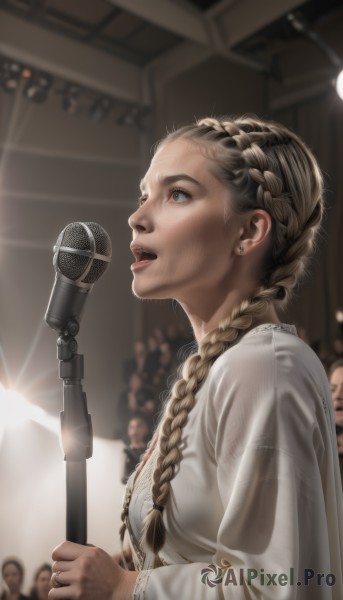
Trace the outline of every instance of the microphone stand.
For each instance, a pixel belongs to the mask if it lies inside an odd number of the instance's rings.
[[[86,394],[82,389],[81,381],[84,376],[84,366],[83,355],[77,354],[78,346],[75,337],[79,329],[78,321],[71,319],[57,341],[57,357],[59,361],[59,375],[63,382],[63,411],[60,415],[61,421],[61,433],[62,443],[66,465],[66,539],[86,546],[87,540],[87,485],[86,460],[92,456],[93,440],[91,416],[88,412]]]

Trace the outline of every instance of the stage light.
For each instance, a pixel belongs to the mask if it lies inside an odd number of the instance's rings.
[[[16,63],[8,61],[3,61],[1,66],[0,75],[0,84],[3,90],[8,93],[12,93],[16,91],[19,85],[20,81],[21,71],[21,67]]]
[[[52,84],[52,78],[48,75],[40,73],[36,73],[31,75],[27,82],[23,92],[26,97],[30,100],[38,104],[43,103],[47,99],[48,93]]]
[[[29,68],[25,67],[24,67],[21,72],[21,74],[22,78],[27,79],[31,78],[32,76],[32,72]]]
[[[336,91],[339,97],[343,100],[343,71],[342,66],[343,66],[341,57],[337,54],[333,48],[322,39],[318,33],[311,29],[301,16],[300,14],[289,13],[287,16],[288,21],[297,32],[309,38],[327,57],[338,74],[335,82]]]
[[[3,387],[0,388],[0,424],[2,429],[14,429],[22,426],[31,421],[35,421],[51,431],[55,433],[59,433],[59,422],[57,418],[49,415],[42,408],[27,401],[22,394],[12,389],[6,389]]]
[[[336,91],[339,97],[339,98],[343,100],[343,70],[341,70],[338,75],[335,83]]]
[[[99,98],[92,104],[89,110],[90,115],[93,120],[98,121],[102,120],[107,117],[112,105],[111,101],[107,98]]]
[[[69,114],[75,114],[79,110],[80,100],[80,94],[81,90],[78,86],[71,84],[65,84],[64,88],[58,93],[62,93],[62,109]]]
[[[126,109],[121,115],[116,118],[116,125],[123,126],[136,127],[140,129],[144,129],[144,122],[143,124],[144,117],[148,114],[150,109],[148,107],[140,106],[131,106],[126,108]]]
[[[14,390],[10,390],[3,388],[0,391],[0,420],[2,426],[10,428],[18,427],[30,419],[30,407],[24,396]]]

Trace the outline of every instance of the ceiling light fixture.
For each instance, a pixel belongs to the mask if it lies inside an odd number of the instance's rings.
[[[306,24],[302,18],[292,13],[288,13],[287,19],[295,30],[307,37],[318,46],[327,57],[335,69],[336,75],[334,82],[337,94],[343,101],[343,61],[331,47],[314,31]]]
[[[107,117],[112,107],[112,103],[110,99],[106,98],[97,98],[90,107],[89,112],[91,118],[95,121],[100,121]]]
[[[21,68],[19,64],[7,60],[3,60],[0,69],[0,84],[3,90],[8,93],[14,93],[17,89],[19,85],[20,81],[21,73]]]
[[[62,97],[62,110],[71,115],[77,114],[75,113],[79,111],[80,101],[80,95],[81,91],[79,87],[73,84],[66,83],[64,87],[61,91]]]
[[[121,114],[115,120],[117,125],[121,126],[125,126],[136,127],[143,130],[144,126],[143,119],[150,111],[149,107],[145,106],[130,106]]]
[[[46,100],[53,81],[51,76],[41,73],[33,73],[28,79],[24,89],[24,96],[28,98],[29,100],[38,104],[42,103]]]

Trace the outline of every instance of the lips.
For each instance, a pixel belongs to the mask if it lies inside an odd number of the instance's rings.
[[[138,244],[131,244],[131,251],[136,260],[136,262],[148,261],[155,260],[157,257],[156,253],[153,252],[152,249],[146,247]]]

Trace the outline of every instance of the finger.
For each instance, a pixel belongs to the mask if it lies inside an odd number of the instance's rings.
[[[61,561],[55,561],[52,566],[52,571],[53,573],[62,572],[66,572],[72,569],[73,563],[73,561],[65,561],[59,560]]]
[[[52,587],[57,588],[62,586],[62,584],[59,578],[60,574],[61,574],[59,570],[58,572],[53,573],[51,577],[51,583]]]
[[[49,600],[70,600],[71,596],[71,594],[69,586],[65,586],[65,587],[56,588],[52,588],[49,592],[48,597]]]
[[[84,552],[85,546],[68,541],[65,541],[59,545],[53,550],[52,555],[52,559],[55,561],[66,560],[66,561],[70,560],[74,560]]]

